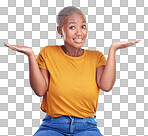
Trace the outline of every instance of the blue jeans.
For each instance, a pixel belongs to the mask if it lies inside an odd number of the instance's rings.
[[[43,118],[42,123],[37,131],[34,135],[35,136],[102,136],[102,135],[97,127],[97,123],[94,118],[94,117],[81,118],[70,116],[66,116],[66,115],[55,118],[53,118],[46,114],[45,118]]]

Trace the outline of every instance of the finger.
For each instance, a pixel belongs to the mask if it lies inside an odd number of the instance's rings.
[[[127,42],[130,44],[133,45],[137,42],[136,41]]]
[[[13,48],[11,47],[13,46],[8,43],[4,43],[4,45],[10,48]]]
[[[131,42],[127,42],[125,43],[127,47],[133,45],[133,43]]]
[[[136,40],[137,43],[141,41],[142,40]]]
[[[4,46],[10,47],[11,45],[8,43],[4,43]]]
[[[17,51],[21,51],[21,49],[19,45],[12,45],[12,48]]]
[[[142,40],[136,40],[131,42],[136,43],[137,43],[141,41]]]
[[[20,52],[24,53],[25,49],[26,48],[21,47],[23,46],[16,45],[12,45],[15,50]]]
[[[142,40],[137,40],[133,41],[133,42],[137,43],[141,41]]]
[[[129,42],[122,41],[120,42],[118,43],[122,45],[127,45],[128,43]]]
[[[8,43],[4,43],[5,46],[9,47],[13,47],[13,45],[11,45]]]
[[[134,40],[136,41],[127,42],[128,45],[133,45],[141,41],[142,40]]]
[[[16,46],[14,45],[10,45],[9,43],[5,43],[3,44],[13,50],[17,51]]]
[[[11,45],[15,48],[18,49],[21,48],[17,45]]]

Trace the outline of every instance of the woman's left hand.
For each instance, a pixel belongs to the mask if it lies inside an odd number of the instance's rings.
[[[114,48],[115,51],[119,49],[128,47],[133,45],[141,41],[142,40],[134,40],[136,41],[126,42],[124,41],[112,43],[111,47]]]

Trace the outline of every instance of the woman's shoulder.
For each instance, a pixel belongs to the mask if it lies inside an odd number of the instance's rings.
[[[48,45],[44,46],[40,51],[40,55],[41,54],[53,53],[55,49],[56,50],[58,46],[59,45]]]

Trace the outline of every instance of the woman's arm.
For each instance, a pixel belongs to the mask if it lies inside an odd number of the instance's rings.
[[[99,87],[100,88],[104,91],[110,91],[112,88],[115,82],[116,72],[116,67],[115,52],[114,50],[111,46],[110,48],[107,61],[106,64],[106,66],[101,66],[97,68],[97,83]]]
[[[139,42],[141,40],[135,40],[137,41],[127,42],[117,42],[112,44],[109,51],[107,62],[106,61],[106,66],[101,66],[97,68],[97,84],[99,87],[100,88],[105,91],[110,91],[112,88],[115,82],[116,78],[116,62],[115,58],[116,60],[115,56],[116,58],[115,54],[118,49],[125,48],[135,44]]]
[[[31,88],[34,90],[35,94],[39,96],[43,96],[47,91],[48,87],[49,79],[48,71],[43,69],[40,70],[37,63],[35,56],[31,48],[27,47],[27,46],[11,45],[7,43],[4,43],[4,45],[15,51],[18,51],[27,55],[29,60],[29,76]]]
[[[32,54],[28,56],[29,62],[29,76],[31,88],[34,90],[35,94],[39,96],[43,96],[47,91],[48,90],[49,78],[49,74],[48,70],[43,69],[39,69],[34,53],[32,53]]]

